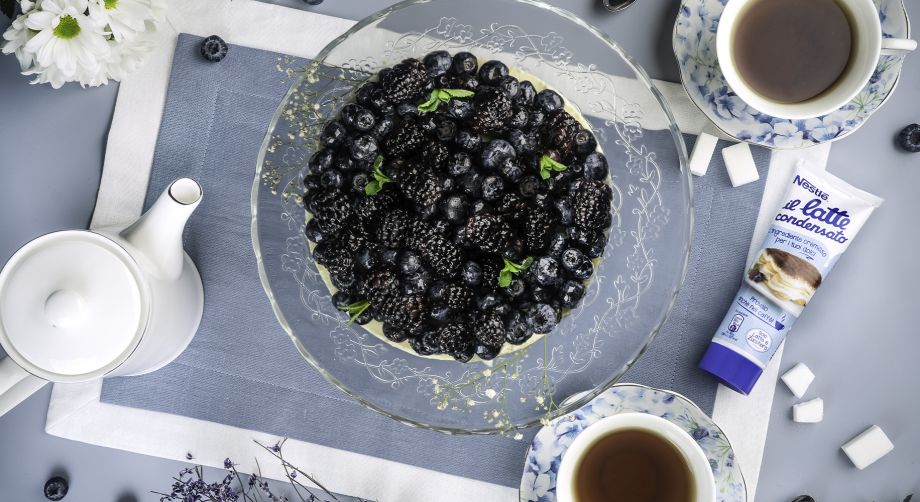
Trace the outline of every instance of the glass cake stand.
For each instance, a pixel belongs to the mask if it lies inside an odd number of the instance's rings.
[[[252,192],[252,237],[262,283],[279,321],[303,356],[331,383],[369,408],[408,424],[450,433],[509,434],[575,410],[618,381],[654,339],[670,311],[685,275],[692,232],[692,193],[683,139],[663,98],[646,74],[612,39],[566,11],[530,0],[408,0],[367,18],[326,47],[309,67],[297,69],[294,83],[273,118],[258,161]],[[335,309],[304,238],[303,180],[323,126],[350,100],[355,89],[379,70],[409,57],[420,58],[434,50],[474,52],[480,60],[497,59],[554,87],[585,116],[609,161],[614,195],[609,242],[582,304],[563,318],[555,330],[526,347],[491,360],[467,363],[423,357],[394,346],[357,325],[348,325],[346,316]],[[565,398],[580,392],[586,393],[569,402]]]

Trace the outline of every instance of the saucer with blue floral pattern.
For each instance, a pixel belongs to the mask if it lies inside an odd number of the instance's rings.
[[[825,116],[801,120],[783,119],[764,114],[746,104],[729,87],[719,66],[716,48],[716,33],[726,0],[682,0],[673,32],[673,48],[678,63],[683,84],[691,99],[724,133],[739,140],[775,149],[801,148],[838,140],[856,131],[891,95],[899,79],[904,56],[881,55],[876,69],[869,82],[851,102]],[[910,28],[907,13],[901,0],[874,0],[878,8],[884,38],[910,38]]]
[[[731,445],[722,430],[698,407],[684,396],[671,392],[634,384],[622,384],[612,387],[575,412],[552,421],[537,433],[527,454],[520,492],[520,502],[556,502],[555,485],[556,477],[563,455],[574,439],[581,431],[602,418],[621,413],[636,412],[651,414],[664,418],[684,429],[696,440],[708,458],[715,477],[717,502],[745,502],[747,498],[745,482]]]

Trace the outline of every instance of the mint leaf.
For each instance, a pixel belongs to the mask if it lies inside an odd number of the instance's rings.
[[[566,170],[567,166],[556,161],[544,154],[540,160],[540,175],[542,179],[549,179],[553,170],[554,171],[561,172]]]
[[[340,307],[340,310],[342,310],[351,315],[350,316],[349,324],[352,324],[370,305],[368,301],[360,301],[344,307]]]
[[[378,170],[382,167],[385,159],[382,155],[378,155],[375,159],[374,163],[373,164],[373,170],[377,171]]]
[[[392,181],[389,177],[385,175],[381,169],[384,162],[384,158],[382,155],[378,155],[374,162],[372,173],[373,180],[369,181],[364,190],[366,195],[372,196],[381,191],[384,185]]]
[[[0,0],[0,12],[10,19],[12,20],[14,18],[17,4],[16,0]]]
[[[519,264],[504,258],[503,257],[504,268],[500,271],[498,283],[499,287],[506,287],[510,285],[515,275],[519,274],[530,267],[534,261],[533,257],[529,257]]]
[[[431,112],[436,111],[440,103],[439,89],[436,89],[431,92],[430,98],[426,101],[418,106],[418,109],[423,112]]]
[[[476,94],[472,91],[464,89],[443,89],[444,93],[451,97],[461,98],[474,96]]]
[[[428,100],[417,106],[422,113],[435,112],[441,103],[449,103],[452,98],[469,97],[475,94],[473,91],[462,89],[434,89],[431,94]]]

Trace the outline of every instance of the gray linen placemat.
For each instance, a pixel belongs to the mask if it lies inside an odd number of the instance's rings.
[[[205,285],[205,311],[199,332],[187,350],[172,364],[149,376],[105,380],[101,400],[107,403],[175,414],[279,435],[508,486],[519,486],[522,458],[533,430],[521,442],[502,437],[450,436],[405,426],[364,408],[330,385],[299,355],[275,319],[259,280],[250,238],[250,190],[259,148],[271,117],[290,84],[276,69],[281,55],[237,46],[231,47],[231,56],[219,64],[206,63],[198,54],[200,38],[183,34],[179,38],[145,206],[149,206],[171,180],[187,175],[201,182],[205,195],[185,234],[185,247],[200,269]],[[695,400],[708,414],[712,412],[716,383],[695,366],[740,281],[763,187],[762,182],[731,190],[721,159],[716,159],[706,177],[696,179],[697,235],[687,281],[665,330],[624,380],[673,389]],[[769,155],[764,149],[754,153],[764,179]],[[667,131],[647,131],[649,141],[671,141]],[[663,165],[677,160],[658,158]]]

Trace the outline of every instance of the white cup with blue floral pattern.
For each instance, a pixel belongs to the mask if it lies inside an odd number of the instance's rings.
[[[883,38],[878,9],[873,0],[835,0],[847,12],[851,30],[854,35],[849,61],[846,69],[834,85],[816,97],[800,102],[782,102],[770,99],[755,91],[743,78],[733,56],[736,26],[745,13],[747,5],[760,0],[728,0],[719,21],[716,42],[718,61],[726,81],[737,96],[750,106],[761,112],[774,117],[789,119],[805,119],[823,116],[832,112],[847,104],[866,86],[876,69],[880,56],[901,54],[915,50],[918,44],[910,39]],[[770,40],[764,40],[763,44],[769,44]]]
[[[601,419],[580,432],[563,455],[556,479],[556,501],[561,502],[579,502],[576,487],[576,481],[585,457],[600,440],[620,432],[637,430],[646,432],[671,445],[681,457],[689,472],[689,478],[692,482],[689,500],[693,502],[714,502],[716,498],[715,480],[709,460],[697,442],[685,431],[673,423],[663,418],[646,413],[630,412],[618,414]]]

